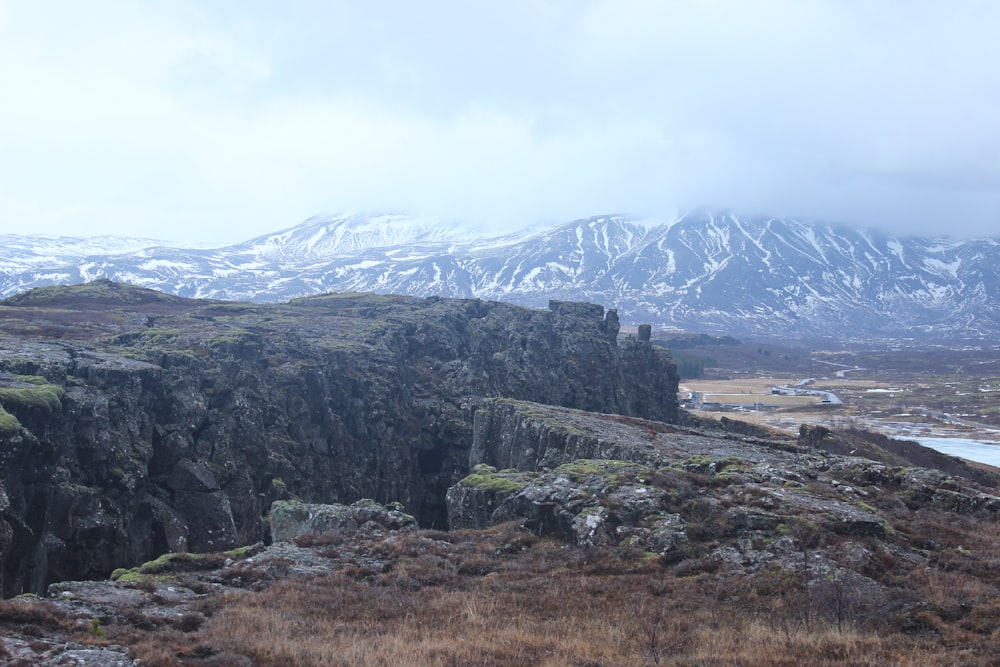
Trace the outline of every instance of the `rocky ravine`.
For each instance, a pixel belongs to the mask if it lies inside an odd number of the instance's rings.
[[[131,665],[146,632],[172,631],[183,647],[235,590],[263,591],[280,582],[338,574],[372,584],[411,588],[525,568],[529,532],[551,539],[548,551],[583,565],[715,581],[717,595],[743,595],[740,580],[811,622],[825,614],[840,628],[885,615],[911,633],[958,622],[963,632],[993,633],[992,527],[1000,510],[998,473],[873,434],[804,427],[795,440],[744,423],[704,423],[677,410],[676,375],[669,356],[643,341],[618,339],[615,314],[592,305],[555,302],[544,312],[479,301],[331,295],[274,306],[188,301],[104,281],[86,286],[37,290],[0,305],[0,454],[2,462],[0,541],[5,593],[47,592],[47,600],[26,596],[2,604],[0,656],[22,664]],[[961,604],[917,597],[906,581],[962,570]],[[252,664],[237,645],[198,647],[219,664]],[[168,664],[200,664],[202,654],[176,652]],[[425,525],[494,532],[417,530]]]
[[[258,544],[209,555],[169,553],[135,568],[115,570],[110,580],[55,583],[45,599],[26,596],[6,603],[0,623],[0,649],[17,664],[138,665],[127,647],[150,646],[141,633],[162,633],[183,647],[169,664],[198,664],[206,656],[219,660],[208,664],[252,664],[235,645],[211,644],[197,629],[210,625],[226,596],[242,589],[264,593],[272,586],[303,580],[302,594],[334,574],[363,583],[364,594],[376,598],[387,590],[474,586],[472,579],[495,580],[499,591],[511,586],[510,574],[530,567],[529,541],[519,526],[562,545],[549,551],[568,554],[559,567],[589,567],[599,579],[603,568],[625,568],[634,576],[714,581],[714,604],[720,604],[746,581],[789,605],[775,624],[824,619],[848,628],[885,614],[914,632],[925,632],[933,605],[904,592],[901,581],[939,570],[967,569],[970,582],[976,562],[988,560],[943,534],[925,537],[923,525],[979,521],[985,529],[1000,512],[996,472],[974,468],[953,459],[942,461],[951,471],[905,466],[905,459],[868,441],[867,458],[832,453],[862,444],[821,428],[804,428],[797,441],[775,439],[762,432],[730,432],[704,424],[677,425],[501,398],[478,402],[469,455],[473,470],[447,491],[447,507],[451,528],[483,528],[500,524],[494,532],[417,530],[416,520],[398,508],[363,499],[349,506],[277,501],[270,508],[271,545]],[[974,599],[962,597],[957,620],[988,634],[994,624],[979,619],[991,606],[985,581]]]
[[[468,473],[474,408],[485,397],[505,397],[670,422],[677,421],[676,372],[668,354],[629,338],[619,344],[617,315],[595,305],[553,302],[545,312],[487,301],[330,294],[273,306],[189,300],[106,281],[77,286],[40,288],[8,299],[0,305],[0,553],[4,595],[44,591],[50,582],[107,576],[114,568],[138,564],[167,551],[215,552],[265,538],[265,517],[272,501],[293,497],[312,502],[350,502],[364,497],[401,502],[426,526],[446,526],[445,491]]]

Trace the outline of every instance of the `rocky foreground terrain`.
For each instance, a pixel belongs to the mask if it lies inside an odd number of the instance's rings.
[[[795,439],[737,422],[702,422],[677,411],[677,376],[668,354],[644,341],[619,337],[615,312],[584,304],[554,303],[545,312],[480,301],[332,295],[270,306],[184,300],[109,282],[68,288],[42,288],[0,305],[0,453],[3,457],[0,538],[6,601],[0,604],[0,657],[11,664],[154,665],[745,665],[990,665],[1000,661],[999,472],[873,434],[805,426]]]

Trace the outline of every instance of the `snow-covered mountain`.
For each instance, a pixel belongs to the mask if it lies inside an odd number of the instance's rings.
[[[1000,239],[957,242],[942,238],[895,238],[877,232],[784,219],[740,218],[733,214],[701,211],[668,221],[636,221],[616,216],[602,216],[492,238],[399,216],[313,218],[297,226],[236,245],[211,249],[183,249],[129,238],[120,242],[16,236],[3,237],[5,252],[0,262],[0,292],[4,297],[33,286],[106,277],[191,297],[269,301],[331,291],[361,291],[496,299],[543,307],[549,299],[587,300],[618,308],[623,320],[746,336],[864,338],[913,338],[927,341],[993,339],[1000,330]]]
[[[331,218],[313,217],[301,224],[276,233],[262,236],[242,244],[240,249],[243,253],[274,261],[291,262],[300,261],[315,262],[350,256],[372,248],[400,248],[447,243],[459,239],[463,234],[453,227],[423,222],[406,216],[388,214],[368,217],[356,216],[344,216]]]
[[[114,255],[132,252],[146,248],[166,245],[164,242],[150,239],[114,236],[72,237],[37,235],[26,236],[20,235],[0,235],[0,246],[2,254],[0,261],[0,273],[7,275],[32,267],[45,267],[74,261],[80,258],[97,255]]]

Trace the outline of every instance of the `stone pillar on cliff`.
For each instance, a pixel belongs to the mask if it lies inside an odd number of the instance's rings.
[[[643,342],[649,342],[651,338],[651,325],[646,323],[638,325],[638,341]]]
[[[604,328],[607,335],[612,344],[617,344],[617,337],[620,330],[620,323],[617,311],[615,308],[610,308],[606,313],[604,321]]]

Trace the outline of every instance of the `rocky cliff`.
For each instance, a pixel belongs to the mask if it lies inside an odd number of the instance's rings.
[[[43,590],[48,582],[107,575],[115,567],[133,565],[167,551],[212,551],[253,542],[267,535],[264,515],[273,501],[294,497],[310,502],[350,502],[364,497],[401,502],[425,525],[446,525],[445,490],[467,474],[475,408],[486,397],[504,397],[669,422],[677,420],[676,371],[668,356],[644,342],[626,340],[619,346],[616,312],[587,304],[554,302],[544,311],[474,300],[328,294],[273,306],[189,300],[106,281],[77,286],[41,288],[7,299],[0,306],[0,543],[4,595]]]
[[[845,436],[805,426],[798,441],[679,426],[614,415],[603,415],[507,399],[487,400],[476,413],[471,463],[473,472],[447,491],[449,521],[452,528],[483,528],[514,520],[538,534],[555,536],[569,544],[654,554],[667,563],[687,561],[690,568],[708,567],[747,571],[778,565],[794,571],[808,550],[808,567],[839,577],[883,576],[873,562],[878,551],[904,556],[914,562],[926,562],[939,546],[920,547],[896,534],[936,513],[973,516],[990,523],[1000,511],[1000,478],[995,471],[970,466],[950,457],[930,460],[917,442],[890,455],[876,443],[889,440],[875,435],[864,456],[840,454]],[[844,558],[849,548],[864,558]],[[929,467],[913,467],[912,460],[924,460]],[[861,434],[854,434],[852,442],[860,449]]]

